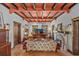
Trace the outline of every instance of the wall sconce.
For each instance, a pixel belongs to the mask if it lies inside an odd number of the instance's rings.
[[[6,42],[9,42],[9,31],[10,27],[9,29],[10,25],[11,24],[4,24],[4,28],[6,31]]]
[[[5,24],[5,29],[8,30],[9,30],[10,25],[9,24]]]
[[[27,32],[24,32],[24,35],[27,35]]]

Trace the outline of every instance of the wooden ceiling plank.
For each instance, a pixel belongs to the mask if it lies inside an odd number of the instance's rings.
[[[53,7],[54,8],[56,4],[57,3],[54,3],[50,11],[47,16],[47,19],[51,13]]]

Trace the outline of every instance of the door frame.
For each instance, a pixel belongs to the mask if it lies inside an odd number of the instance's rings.
[[[73,23],[73,38],[72,42],[73,40],[72,44],[73,46],[72,47],[72,51],[73,55],[79,55],[79,50],[77,54],[74,49],[74,39],[75,41],[74,36],[74,22],[79,21],[79,16],[77,17],[76,17],[72,19]],[[79,44],[79,39],[78,41],[78,46]],[[79,49],[79,47],[77,48]],[[79,26],[79,23],[78,24]],[[78,32],[78,34],[79,34],[79,33]]]
[[[18,24],[19,25],[18,29],[19,27],[19,33],[18,31],[19,36],[18,34],[20,41],[21,44],[21,23],[14,21],[13,22],[13,32],[14,44],[14,48],[16,46],[15,41],[15,37],[14,39],[15,35],[14,32],[15,34],[14,26],[15,28],[15,24]],[[18,42],[18,44],[19,44],[19,43]]]

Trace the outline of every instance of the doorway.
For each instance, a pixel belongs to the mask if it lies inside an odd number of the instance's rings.
[[[75,18],[73,20],[73,54],[75,55],[79,55],[79,17]]]
[[[18,44],[22,43],[21,42],[21,24],[17,22],[13,22],[13,26],[14,24],[13,28],[14,38],[14,47]]]

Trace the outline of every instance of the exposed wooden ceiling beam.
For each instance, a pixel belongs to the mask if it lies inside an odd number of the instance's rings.
[[[37,18],[38,20],[38,14],[36,10],[36,6],[34,2],[33,4],[33,8],[36,12]]]
[[[50,11],[47,16],[47,19],[51,13],[51,11]]]
[[[18,8],[14,3],[11,3],[17,10]]]
[[[45,12],[46,8],[46,3],[43,3],[43,9]]]
[[[28,11],[28,12],[31,17],[32,18],[33,18],[32,14]]]
[[[16,14],[24,19],[25,18],[16,12],[14,13]]]
[[[44,12],[46,9],[46,5],[47,4],[43,3],[43,8]],[[42,20],[43,18],[43,10],[42,12]]]
[[[26,17],[27,19],[27,17],[24,12],[20,12]]]
[[[52,19],[55,18],[55,14],[56,15],[60,12],[56,12],[52,17]]]
[[[11,8],[3,3],[2,4],[2,5],[9,9]]]
[[[33,8],[36,12],[36,7],[34,2],[33,4]]]
[[[59,16],[53,17],[53,19],[49,22],[52,22],[55,18],[55,20],[60,16],[65,13],[63,12],[58,15]],[[57,13],[54,15],[55,16]]]
[[[67,13],[69,13],[72,7],[73,7],[78,3],[71,3],[71,4],[68,8]]]
[[[3,3],[1,4],[9,9],[18,9],[11,3]]]
[[[16,14],[22,18],[24,19],[22,20],[26,20],[28,22],[30,21],[26,19],[22,16],[16,12],[14,13]]]
[[[19,11],[23,11],[22,10],[26,11],[27,10],[23,4],[24,3],[19,3],[21,4],[17,3],[12,4],[17,7],[15,8],[19,9],[15,12]]]
[[[56,12],[52,17],[56,17],[54,16],[56,15],[60,12]]]
[[[56,5],[56,4],[55,2],[51,9],[47,16],[48,18],[51,13],[52,9],[54,10],[54,9]]]
[[[21,3],[21,4],[26,11],[27,9],[27,5],[26,7],[25,3]]]
[[[37,20],[38,18],[38,12],[36,10]]]
[[[74,3],[68,8],[70,9],[78,3]]]
[[[64,3],[61,8],[62,11],[63,9],[67,4],[68,3]]]
[[[52,20],[50,22],[54,20],[53,19],[56,19],[55,15],[56,15],[60,12],[57,12],[52,16]]]
[[[43,10],[42,12],[42,20],[43,18]]]
[[[27,18],[24,19],[27,19],[30,21],[32,20],[29,19],[28,19],[28,18],[25,14],[24,12],[20,12]]]
[[[56,18],[57,18],[63,14],[65,13],[63,12],[60,13],[60,14],[55,17]]]
[[[32,14],[28,11],[29,15],[33,18]],[[27,10],[27,7],[25,3],[23,3],[24,6]],[[28,17],[27,16],[27,18],[28,18]],[[30,19],[30,18],[29,17],[29,19]]]
[[[55,2],[53,6],[52,5],[52,10],[54,10],[55,9],[57,4]]]

